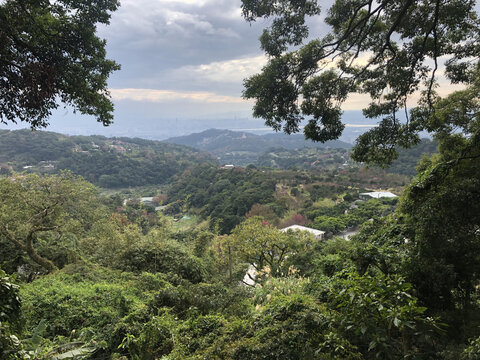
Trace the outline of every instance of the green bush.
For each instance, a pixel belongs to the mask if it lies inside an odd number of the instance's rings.
[[[122,252],[119,256],[115,267],[126,271],[139,272],[145,271],[153,273],[172,273],[193,282],[200,282],[205,276],[205,269],[201,259],[190,254],[185,246],[173,240],[161,240],[154,243],[143,242]]]
[[[13,283],[12,279],[2,270],[0,268],[0,359],[21,359],[22,349],[18,334],[22,328],[22,324],[20,311],[21,307],[20,299],[18,294],[19,290],[19,286]]]
[[[27,320],[27,327],[32,328],[41,322],[46,321],[47,327],[45,333],[45,338],[52,339],[59,336],[68,337],[72,339],[80,339],[85,342],[95,341],[98,348],[110,352],[118,347],[126,333],[119,330],[125,322],[131,323],[137,321],[134,317],[139,317],[146,308],[147,301],[153,297],[153,293],[169,285],[164,279],[162,275],[143,274],[137,275],[110,270],[94,266],[79,265],[67,266],[64,270],[41,278],[23,287],[21,293],[23,300],[23,311]],[[141,320],[145,320],[145,315]]]

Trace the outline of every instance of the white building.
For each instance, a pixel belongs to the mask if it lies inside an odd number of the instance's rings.
[[[291,225],[291,226],[281,229],[282,232],[286,232],[290,230],[293,231],[306,231],[314,235],[315,239],[322,240],[326,232],[319,230],[302,226],[298,225]]]
[[[367,200],[373,198],[377,199],[380,198],[395,198],[398,196],[390,192],[386,192],[378,191],[380,192],[375,192],[361,193],[359,194],[362,199]]]

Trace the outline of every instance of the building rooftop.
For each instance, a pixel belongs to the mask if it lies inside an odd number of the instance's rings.
[[[380,198],[384,197],[389,198],[394,198],[398,196],[390,192],[369,192],[367,193],[362,193],[359,195],[365,196],[369,196],[373,198]]]
[[[325,234],[325,232],[323,231],[311,228],[298,225],[291,225],[291,226],[281,229],[282,232],[287,232],[288,230],[297,231],[307,231],[311,233],[316,236],[320,236]]]

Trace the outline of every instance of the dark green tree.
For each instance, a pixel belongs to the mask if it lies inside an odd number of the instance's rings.
[[[391,162],[396,156],[396,146],[408,147],[419,141],[418,132],[424,130],[435,133],[442,129],[436,124],[428,123],[415,112],[409,114],[408,103],[417,92],[422,94],[418,104],[422,113],[433,113],[436,104],[441,101],[435,93],[441,62],[446,59],[446,77],[452,83],[470,83],[476,64],[473,60],[479,56],[478,36],[480,31],[474,1],[464,0],[442,1],[387,0],[383,1],[363,0],[336,0],[328,12],[325,21],[332,31],[319,39],[310,34],[307,22],[310,18],[317,19],[320,14],[320,2],[311,0],[242,0],[243,15],[250,22],[262,17],[272,19],[270,27],[266,29],[260,39],[261,46],[270,59],[262,72],[245,80],[244,98],[256,99],[254,115],[265,119],[267,125],[287,133],[299,132],[301,121],[308,120],[304,130],[306,138],[323,142],[340,137],[344,127],[341,121],[341,105],[352,92],[369,94],[372,101],[363,111],[366,118],[381,119],[379,126],[359,137],[353,156],[358,160],[382,164]],[[406,114],[400,120],[400,112]]]
[[[25,358],[20,355],[22,351],[20,341],[16,335],[22,330],[21,303],[18,294],[19,290],[19,286],[13,283],[13,280],[0,268],[0,359],[11,360]]]
[[[97,24],[108,24],[111,12],[116,10],[120,3],[116,0],[96,0],[92,1],[72,0],[51,1],[45,0],[5,0],[0,5],[0,122],[4,123],[21,121],[29,123],[33,129],[47,126],[52,110],[58,108],[59,100],[84,114],[92,115],[105,125],[110,124],[113,118],[113,105],[109,98],[107,87],[107,78],[112,71],[120,69],[114,61],[106,59],[105,41],[96,36]]]

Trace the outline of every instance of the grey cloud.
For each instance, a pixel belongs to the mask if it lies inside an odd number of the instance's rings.
[[[108,57],[114,59],[122,65],[122,70],[114,73],[109,80],[109,87],[113,89],[152,89],[185,92],[207,92],[220,96],[240,97],[242,89],[242,77],[238,73],[246,73],[255,67],[240,62],[237,73],[232,76],[232,67],[222,67],[224,62],[255,57],[263,54],[260,49],[258,39],[264,26],[268,25],[268,20],[250,24],[243,19],[240,12],[241,0],[122,0],[122,6],[112,17],[110,26],[99,26],[99,35],[107,40]],[[185,127],[190,119],[207,118],[211,119],[221,117],[232,119],[239,117],[249,117],[251,112],[251,103],[209,103],[181,99],[159,102],[120,100],[116,99],[115,123],[112,127],[104,129],[90,118],[61,112],[55,114],[52,120],[53,129],[61,131],[61,124],[71,124],[65,132],[76,133],[86,132],[84,127],[91,127],[91,133],[102,133],[107,135],[119,134],[124,128],[127,133],[133,134],[132,129],[142,128],[142,135],[149,132],[149,125],[161,124],[164,119],[184,119],[182,123]],[[196,71],[200,65],[209,66],[208,71]]]
[[[113,14],[110,26],[101,28],[99,34],[107,39],[108,56],[122,64],[122,72],[113,76],[110,84],[114,87],[144,87],[152,84],[152,78],[160,78],[160,87],[162,75],[170,70],[189,65],[207,64],[211,62],[232,59],[251,54],[259,54],[258,38],[262,27],[256,24],[252,26],[245,22],[239,13],[240,1],[225,0],[193,2],[181,1],[172,1],[124,0],[121,8]]]

